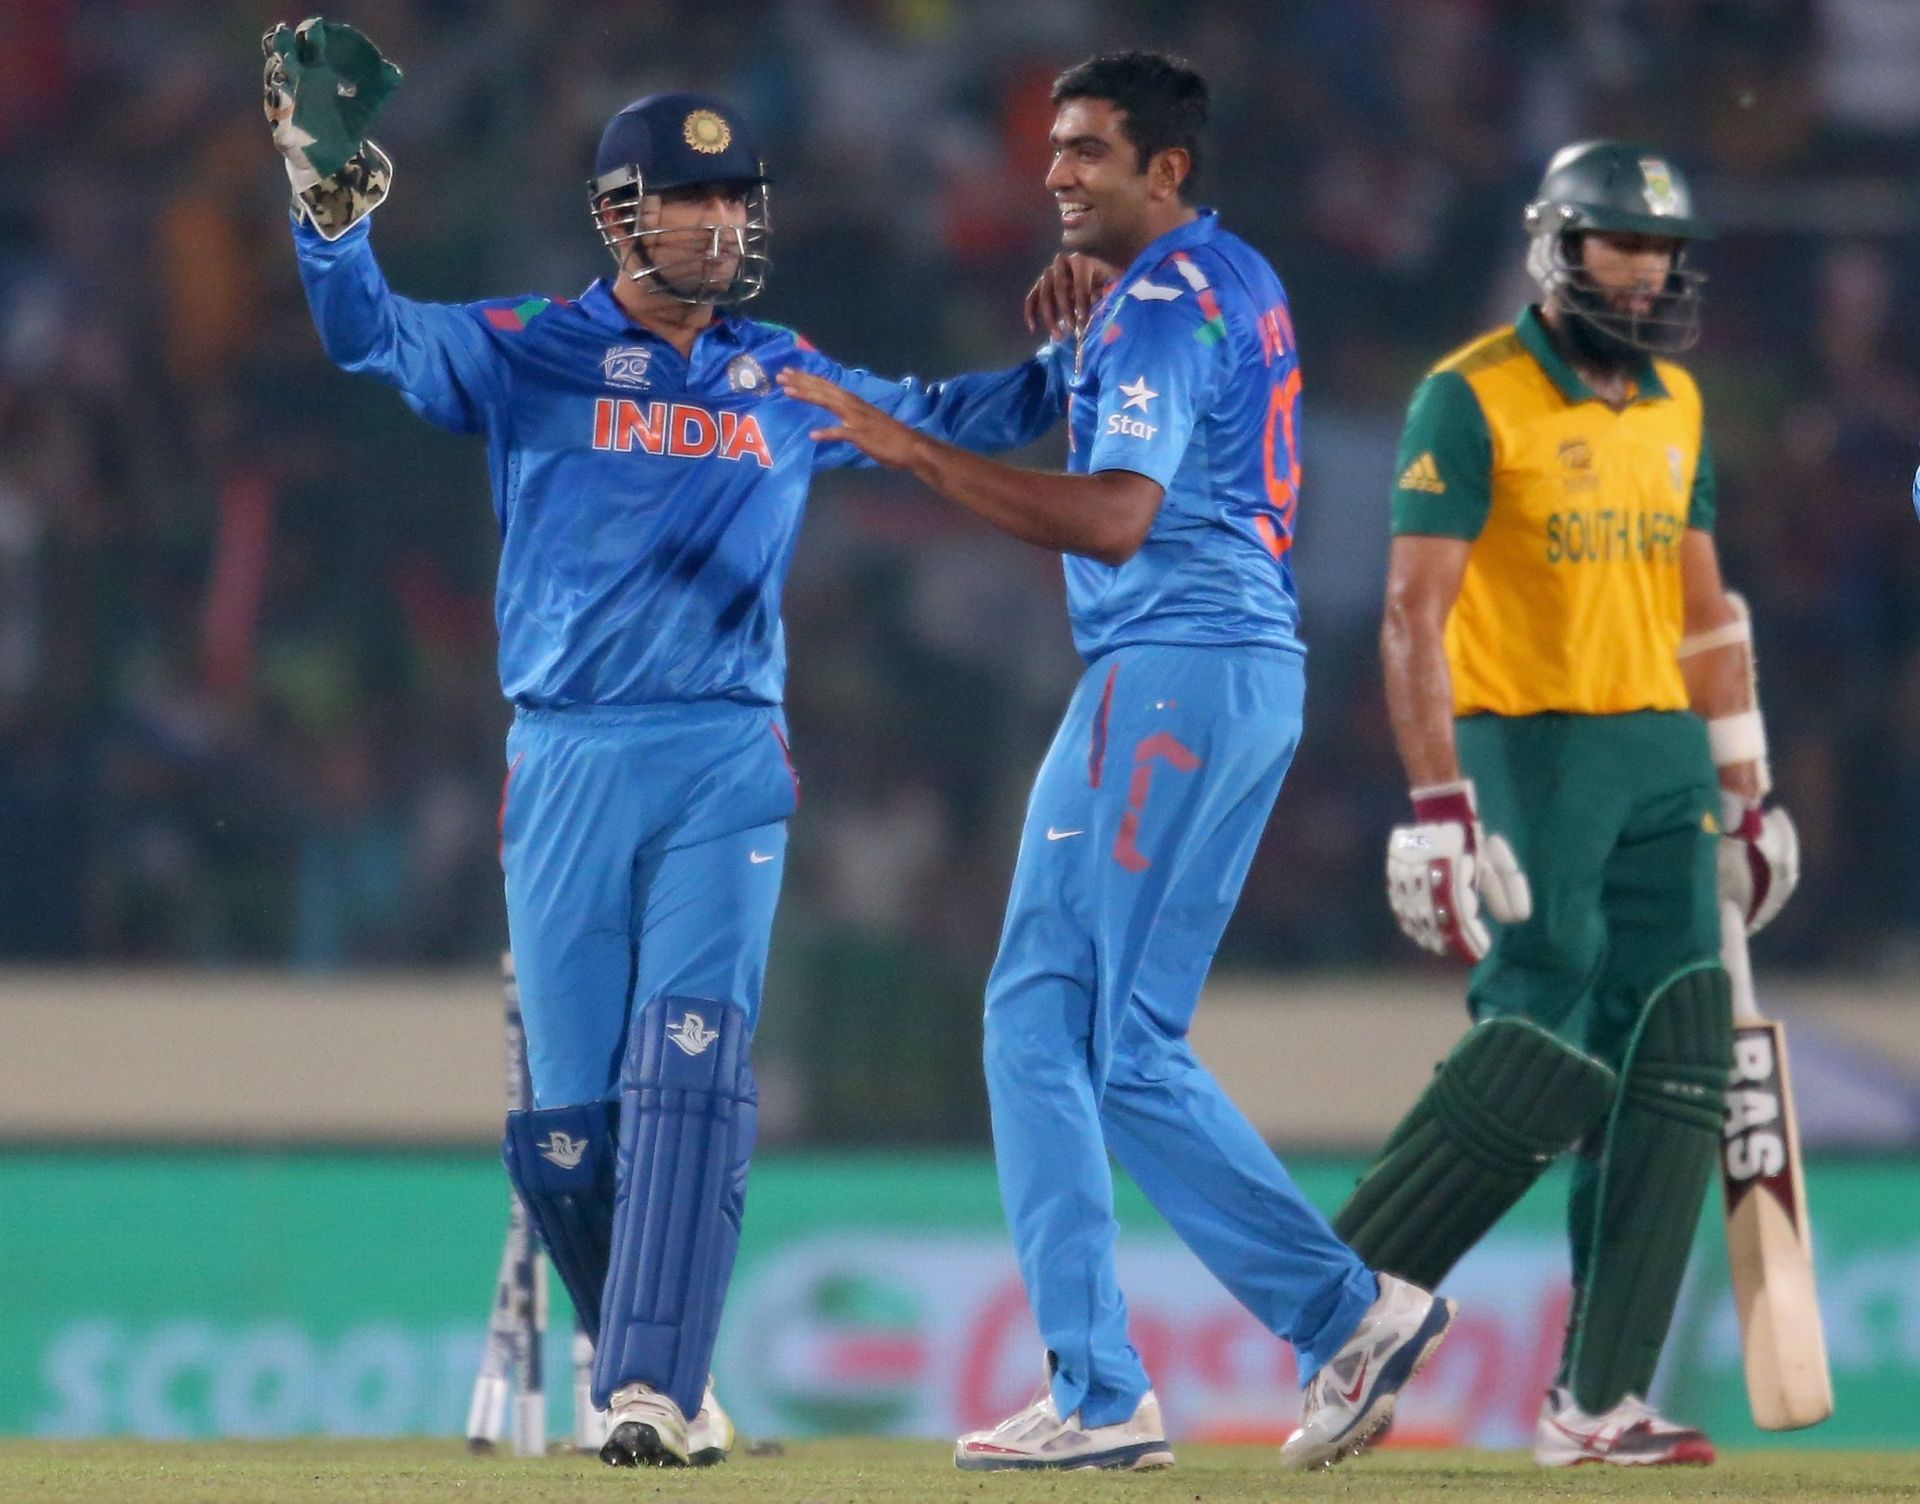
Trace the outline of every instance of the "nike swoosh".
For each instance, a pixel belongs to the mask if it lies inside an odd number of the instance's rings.
[[[750,863],[757,865],[772,861],[775,854],[751,851],[749,855]]]
[[[1084,829],[1059,830],[1050,826],[1045,834],[1049,841],[1056,841],[1084,834]]]
[[[1349,1404],[1357,1403],[1370,1367],[1370,1359],[1364,1361],[1361,1369],[1351,1389],[1344,1391],[1338,1391],[1342,1400]]]

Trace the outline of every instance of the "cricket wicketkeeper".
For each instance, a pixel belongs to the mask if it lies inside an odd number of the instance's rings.
[[[1471,962],[1470,1027],[1334,1222],[1366,1262],[1431,1289],[1564,1149],[1579,1146],[1568,1213],[1574,1292],[1562,1366],[1540,1412],[1534,1455],[1541,1464],[1711,1462],[1704,1434],[1666,1421],[1646,1403],[1714,1163],[1730,1057],[1730,987],[1719,960],[1719,898],[1736,900],[1756,930],[1775,914],[1797,882],[1798,845],[1785,811],[1761,809],[1764,732],[1751,687],[1748,619],[1722,585],[1714,540],[1716,481],[1696,384],[1671,357],[1697,340],[1700,275],[1686,263],[1691,243],[1707,237],[1680,172],[1655,151],[1596,140],[1557,153],[1525,218],[1540,304],[1441,361],[1414,393],[1400,450],[1382,650],[1390,718],[1412,789],[1414,823],[1393,831],[1386,861],[1391,900],[1402,929],[1427,948]]]
[[[814,473],[867,462],[853,445],[818,440],[819,413],[774,383],[792,370],[834,382],[914,430],[986,450],[1019,447],[1051,429],[1067,405],[1066,357],[1055,347],[1016,367],[937,382],[889,381],[832,362],[792,330],[741,314],[769,274],[768,175],[746,122],[726,100],[685,92],[652,93],[614,114],[602,132],[582,208],[614,264],[576,299],[535,295],[431,305],[392,292],[374,257],[371,224],[392,180],[392,165],[365,133],[401,74],[353,27],[317,18],[266,36],[265,108],[293,190],[293,245],[318,333],[335,363],[393,386],[422,417],[452,432],[486,436],[501,550],[496,602],[502,691],[515,706],[500,819],[506,903],[534,1106],[508,1114],[503,1155],[528,1215],[595,1343],[593,1403],[610,1412],[603,1461],[695,1466],[727,1456],[734,1436],[707,1379],[744,1213],[759,1098],[750,1056],[798,783],[788,752],[781,596]]]

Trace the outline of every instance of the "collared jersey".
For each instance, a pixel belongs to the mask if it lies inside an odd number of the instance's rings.
[[[1415,390],[1402,436],[1392,503],[1393,532],[1455,537],[1472,541],[1462,587],[1448,620],[1445,639],[1457,715],[1601,714],[1685,709],[1689,702],[1676,657],[1684,628],[1680,544],[1687,527],[1712,531],[1715,518],[1714,474],[1697,387],[1684,368],[1661,359],[1644,363],[1633,398],[1619,411],[1599,399],[1556,352],[1534,310],[1528,309],[1513,325],[1484,335],[1442,360]]]
[[[1289,563],[1300,477],[1297,423],[1300,371],[1286,296],[1272,266],[1207,212],[1152,242],[1113,284],[1082,337],[1069,410],[1070,472],[1085,474],[1128,469],[1161,484],[1166,493],[1142,548],[1118,567],[1070,554],[1064,566],[1075,644],[1086,659],[1134,643],[1269,645],[1299,652],[1297,595]]]
[[[868,462],[852,445],[812,440],[825,414],[786,396],[772,378],[789,364],[835,380],[903,422],[954,443],[985,451],[1016,447],[1045,433],[1065,409],[1067,355],[1053,346],[1019,367],[936,383],[894,382],[835,364],[786,327],[729,315],[715,318],[685,358],[670,343],[631,323],[602,280],[575,302],[534,296],[454,305],[415,303],[388,290],[362,224],[330,244],[302,225],[294,229],[300,269],[323,345],[338,365],[393,384],[417,413],[454,432],[485,433],[502,549],[496,599],[501,687],[517,706],[636,705],[713,700],[779,704],[786,670],[780,599],[813,473]]]

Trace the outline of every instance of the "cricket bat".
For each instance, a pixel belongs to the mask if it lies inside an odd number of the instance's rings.
[[[1816,1425],[1833,1414],[1834,1400],[1814,1273],[1810,1226],[1783,1025],[1760,1017],[1753,988],[1744,918],[1736,904],[1720,904],[1723,960],[1733,987],[1734,1048],[1721,1153],[1727,1240],[1750,1405],[1755,1422],[1762,1430],[1783,1431]]]

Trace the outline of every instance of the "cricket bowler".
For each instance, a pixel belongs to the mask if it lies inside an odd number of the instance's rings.
[[[708,1393],[708,1369],[739,1237],[758,1101],[750,1054],[797,786],[781,706],[786,665],[780,599],[813,473],[867,460],[853,445],[817,440],[818,413],[772,384],[788,368],[839,381],[917,431],[987,450],[1020,445],[1047,431],[1064,411],[1067,374],[1057,351],[1010,370],[928,385],[842,369],[791,331],[735,312],[763,288],[769,266],[768,177],[746,121],[725,101],[694,93],[653,94],[616,113],[601,135],[587,197],[592,224],[615,266],[576,299],[531,295],[456,305],[427,305],[391,293],[374,258],[368,223],[392,182],[392,164],[364,132],[400,74],[354,29],[317,19],[267,36],[266,108],[294,190],[294,244],[315,323],[334,362],[388,383],[427,421],[485,438],[502,545],[496,608],[502,688],[514,706],[501,825],[507,913],[523,1008],[534,1108],[509,1114],[503,1153],[514,1184],[596,1344],[592,1399],[611,1412],[602,1458],[613,1465],[706,1463],[725,1456],[733,1433]]]
[[[1039,773],[1027,814],[1001,944],[986,990],[984,1055],[1001,1192],[1049,1371],[1033,1403],[993,1429],[960,1437],[955,1460],[962,1469],[1154,1468],[1174,1460],[1116,1277],[1111,1152],[1209,1269],[1269,1331],[1293,1344],[1306,1387],[1300,1425],[1281,1452],[1288,1466],[1321,1466],[1358,1451],[1390,1419],[1398,1392],[1444,1338],[1453,1306],[1402,1280],[1376,1274],[1335,1235],[1191,1049],[1187,1035],[1204,979],[1301,734],[1305,666],[1290,555],[1299,489],[1299,361],[1286,296],[1270,264],[1195,201],[1208,92],[1199,75],[1165,56],[1130,52],[1094,58],[1057,79],[1047,187],[1057,205],[1064,250],[1118,271],[1077,340],[1067,473],[1041,473],[985,459],[903,426],[850,391],[793,370],[779,379],[832,414],[822,442],[851,442],[1021,539],[1063,553],[1072,634],[1087,666]]]
[[[1561,1367],[1540,1411],[1533,1455],[1542,1465],[1707,1463],[1715,1454],[1704,1434],[1661,1417],[1647,1401],[1716,1157],[1731,1055],[1730,991],[1720,958],[1719,901],[1731,900],[1753,931],[1777,913],[1798,880],[1798,846],[1786,812],[1761,806],[1765,737],[1748,670],[1749,626],[1723,589],[1715,545],[1716,481],[1696,383],[1672,358],[1698,338],[1700,277],[1688,254],[1707,235],[1680,171],[1655,150],[1602,139],[1568,146],[1554,157],[1524,218],[1541,302],[1441,361],[1414,392],[1398,457],[1382,650],[1389,715],[1412,791],[1414,823],[1392,831],[1386,865],[1391,902],[1402,929],[1426,948],[1474,963],[1467,998],[1472,1024],[1335,1219],[1335,1228],[1374,1266],[1433,1287],[1562,1151],[1577,1146],[1568,1219],[1574,1290]]]

